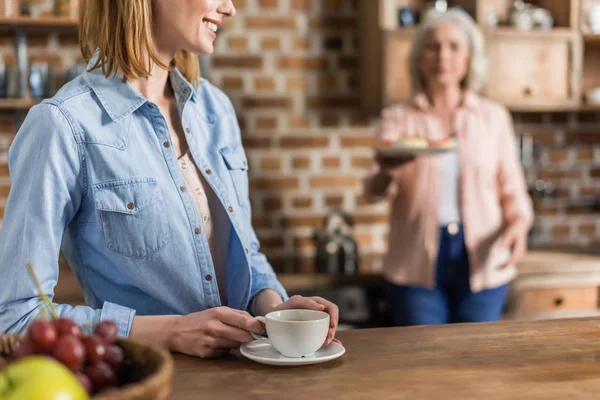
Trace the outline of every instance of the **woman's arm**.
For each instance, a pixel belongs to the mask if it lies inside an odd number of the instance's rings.
[[[77,133],[59,106],[45,102],[31,110],[17,134],[9,152],[9,164],[11,188],[0,233],[0,270],[4,279],[0,293],[0,332],[23,333],[31,320],[39,315],[43,307],[33,282],[25,266],[26,261],[30,261],[46,295],[51,299],[58,277],[58,265],[59,253],[65,228],[74,218],[86,193],[85,168],[81,151],[76,139]],[[121,336],[127,336],[135,310],[106,302],[101,310],[88,307],[72,307],[68,305],[56,305],[57,312],[83,326],[90,322],[92,326],[105,319],[114,320],[119,326]]]
[[[533,209],[531,200],[529,196],[526,182],[522,166],[518,158],[518,148],[516,144],[515,135],[511,116],[507,110],[503,110],[502,122],[503,129],[501,134],[499,150],[501,155],[501,160],[498,179],[499,181],[500,200],[503,208],[505,221],[509,224],[520,222],[529,230],[533,222]]]
[[[507,265],[514,265],[525,255],[527,248],[527,236],[533,222],[533,209],[531,200],[528,194],[526,182],[522,167],[517,156],[517,148],[511,116],[507,110],[503,110],[502,120],[504,128],[501,133],[499,150],[501,155],[501,160],[498,177],[499,185],[500,202],[502,206],[506,228],[504,235],[504,246],[511,249],[511,257]]]

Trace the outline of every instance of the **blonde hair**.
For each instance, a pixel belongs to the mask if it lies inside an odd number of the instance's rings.
[[[169,70],[176,66],[188,81],[195,85],[199,84],[200,74],[200,69],[198,57],[190,52],[182,50],[177,52],[171,65],[166,65],[158,59],[152,39],[152,9],[151,0],[81,0],[80,9],[80,27],[79,40],[81,52],[86,62],[90,61],[96,51],[99,50],[99,57],[89,71],[100,68],[106,77],[114,76],[119,72],[125,79],[136,79],[149,77],[153,63],[161,68]]]
[[[432,12],[419,27],[415,35],[408,62],[412,87],[414,92],[419,92],[424,90],[425,83],[420,70],[419,60],[421,55],[422,49],[430,32],[442,25],[449,24],[454,24],[460,27],[466,35],[469,41],[470,55],[469,70],[466,77],[461,84],[462,88],[478,92],[483,89],[487,75],[487,61],[485,51],[485,46],[483,34],[471,16],[465,12],[459,9],[451,9],[444,13]]]

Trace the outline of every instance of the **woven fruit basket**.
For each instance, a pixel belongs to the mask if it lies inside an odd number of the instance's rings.
[[[168,399],[171,394],[174,365],[172,357],[168,351],[153,345],[127,339],[119,339],[116,344],[122,348],[125,354],[126,367],[124,369],[126,376],[120,377],[124,385],[93,396],[93,400],[133,400],[152,399],[161,400]],[[9,356],[12,350],[19,341],[21,337],[8,335],[0,335],[0,355]]]

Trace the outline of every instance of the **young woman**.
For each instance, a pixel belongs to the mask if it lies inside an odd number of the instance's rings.
[[[385,263],[385,276],[388,281],[388,298],[396,325],[439,324],[454,322],[477,322],[498,320],[501,316],[508,283],[517,275],[515,266],[526,250],[528,230],[533,220],[533,213],[524,178],[518,159],[510,113],[502,106],[475,93],[483,86],[486,68],[482,34],[470,16],[461,10],[452,10],[447,13],[435,16],[423,23],[416,34],[409,62],[415,97],[409,104],[393,105],[383,111],[378,135],[381,140],[394,141],[402,138],[417,137],[433,142],[455,141],[458,150],[441,156],[420,157],[416,159],[378,158],[373,172],[365,181],[366,195],[374,201],[383,198],[391,198],[389,248]]]
[[[88,307],[57,306],[58,313],[82,324],[109,319],[118,323],[121,335],[155,341],[175,351],[202,357],[215,357],[252,339],[249,332],[262,332],[262,325],[251,316],[289,308],[321,309],[331,314],[331,327],[326,343],[333,341],[338,319],[338,307],[322,298],[288,297],[263,254],[252,227],[248,188],[247,163],[234,110],[228,97],[200,76],[197,54],[212,54],[216,32],[224,19],[236,15],[232,0],[131,0],[107,1],[85,0],[81,2],[81,50],[89,63],[87,72],[65,85],[54,97],[31,109],[8,152],[12,185],[0,234],[0,264],[4,282],[0,295],[0,332],[23,332],[30,321],[39,315],[42,305],[24,263],[31,261],[44,290],[51,297],[58,278],[58,256],[61,248],[82,286]]]

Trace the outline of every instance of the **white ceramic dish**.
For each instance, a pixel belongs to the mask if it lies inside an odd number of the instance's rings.
[[[399,157],[414,156],[427,155],[440,154],[457,150],[456,146],[450,146],[436,147],[432,146],[421,148],[416,148],[393,146],[388,147],[379,147],[375,150],[379,154],[388,157]]]
[[[299,366],[323,363],[334,360],[342,356],[346,350],[343,345],[333,341],[329,346],[323,347],[316,352],[313,356],[300,358],[289,358],[281,355],[271,344],[256,340],[252,342],[244,344],[240,349],[241,354],[245,357],[253,361],[263,364],[275,366]]]

